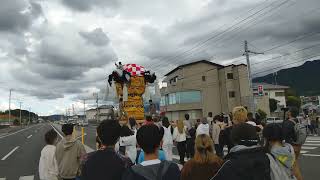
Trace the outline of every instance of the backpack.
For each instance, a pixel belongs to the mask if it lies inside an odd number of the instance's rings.
[[[270,174],[271,180],[296,180],[296,176],[295,178],[294,175],[282,165],[276,159],[272,154],[266,153],[269,159],[270,163]]]
[[[299,122],[297,122],[294,120],[291,121],[295,124],[294,129],[296,137],[296,141],[293,142],[293,143],[298,145],[302,145],[306,142],[307,136],[307,127],[301,123],[298,119],[295,119]]]

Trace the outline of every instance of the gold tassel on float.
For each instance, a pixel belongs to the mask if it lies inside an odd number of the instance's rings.
[[[124,84],[123,87],[123,100],[124,102],[128,101],[128,89],[126,84]]]

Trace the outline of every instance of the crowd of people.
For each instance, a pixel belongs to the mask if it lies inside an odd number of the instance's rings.
[[[248,113],[245,107],[235,107],[229,119],[222,115],[217,115],[213,117],[213,113],[208,113],[208,117],[192,122],[189,114],[185,114],[184,120],[171,121],[163,115],[158,121],[148,116],[143,124],[137,124],[134,118],[130,118],[127,124],[122,125],[116,120],[105,120],[98,125],[96,138],[97,150],[90,153],[86,153],[83,145],[72,137],[73,126],[67,123],[61,127],[65,137],[57,143],[57,133],[53,130],[48,131],[45,135],[46,146],[42,149],[39,166],[40,180],[73,179],[94,180],[204,180],[302,180],[302,178],[297,160],[306,137],[302,130],[301,123],[297,122],[298,109],[292,108],[288,113],[288,119],[281,124],[273,124],[263,125],[253,118],[252,113]],[[179,154],[179,164],[173,162],[173,156],[174,146],[176,146]],[[228,147],[228,154],[224,153],[224,147]]]

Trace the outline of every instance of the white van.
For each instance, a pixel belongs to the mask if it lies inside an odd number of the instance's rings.
[[[281,118],[275,117],[267,117],[266,122],[267,124],[276,123],[281,123],[284,121],[280,119]]]

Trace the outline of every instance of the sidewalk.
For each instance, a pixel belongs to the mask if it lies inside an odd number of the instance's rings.
[[[62,139],[63,135],[63,134],[61,130],[61,125],[52,123],[50,124],[59,135]],[[81,141],[81,131],[77,130],[76,130],[74,131],[74,135],[76,138],[77,139]],[[95,150],[85,144],[83,144],[87,153],[89,153],[93,151],[95,151]]]

